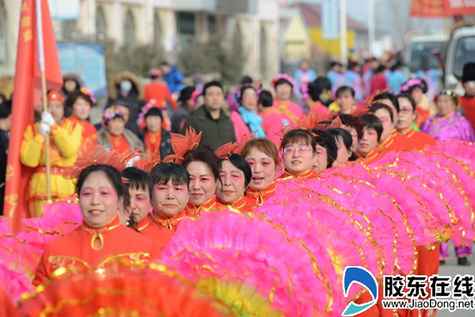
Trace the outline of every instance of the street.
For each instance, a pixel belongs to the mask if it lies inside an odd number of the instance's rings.
[[[458,266],[456,263],[456,259],[454,253],[453,247],[450,248],[451,255],[449,259],[445,265],[441,266],[440,273],[442,275],[447,275],[454,276],[457,274],[475,274],[475,256],[472,255],[470,262],[473,264],[470,266]],[[475,316],[475,311],[466,311],[460,310],[455,312],[446,311],[442,311],[437,315],[440,317],[471,317]]]

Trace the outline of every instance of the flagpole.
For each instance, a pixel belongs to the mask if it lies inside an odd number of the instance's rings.
[[[43,109],[44,113],[48,111],[47,90],[45,63],[44,49],[43,36],[42,13],[42,0],[35,0],[35,5],[37,33],[38,53],[38,61],[41,78],[41,97]],[[51,173],[50,150],[50,137],[49,132],[45,137],[45,144],[46,150],[45,152],[46,170],[47,201],[51,203]]]

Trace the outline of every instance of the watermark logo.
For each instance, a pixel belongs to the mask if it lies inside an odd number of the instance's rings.
[[[345,268],[343,276],[343,288],[344,296],[347,297],[351,288],[352,284],[358,284],[364,288],[368,291],[372,298],[369,302],[363,303],[358,304],[352,301],[347,305],[342,314],[342,316],[354,316],[361,313],[366,311],[376,304],[378,299],[378,285],[376,279],[372,273],[365,268],[358,266],[349,266]]]

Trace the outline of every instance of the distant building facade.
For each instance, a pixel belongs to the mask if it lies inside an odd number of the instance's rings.
[[[244,73],[263,79],[268,79],[279,71],[279,0],[116,0],[80,0],[79,19],[63,22],[54,21],[58,40],[70,40],[71,35],[99,40],[110,39],[119,45],[142,45],[158,43],[163,47],[170,61],[174,62],[178,50],[192,38],[206,41],[210,35],[222,31],[229,40],[235,32],[239,32],[247,52]],[[0,75],[10,75],[14,73],[19,15],[21,1],[0,0]]]

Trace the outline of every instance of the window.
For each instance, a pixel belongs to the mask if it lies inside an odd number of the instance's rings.
[[[475,62],[475,36],[467,36],[461,38],[457,40],[454,59],[454,67],[453,72],[457,78],[461,78],[464,65],[469,62]]]
[[[217,25],[216,16],[212,15],[208,15],[208,30],[209,34],[213,34],[217,32]]]
[[[411,44],[410,53],[410,69],[414,72],[426,68],[432,69],[436,69],[440,68],[439,62],[435,54],[439,53],[443,50],[444,42],[416,42]]]
[[[268,39],[266,30],[265,25],[261,25],[260,28],[260,40],[259,38],[260,46],[259,54],[260,58],[260,71],[262,79],[267,77],[267,64],[268,54],[267,47],[268,49],[267,43]]]
[[[104,10],[102,6],[98,6],[97,8],[96,15],[96,38],[99,40],[105,40],[107,36],[107,23]]]
[[[136,44],[136,27],[135,18],[131,10],[129,8],[126,13],[124,23],[124,45],[128,46],[132,46]]]
[[[193,36],[195,33],[195,16],[193,13],[187,12],[178,12],[177,15],[177,30],[180,35],[189,35]]]
[[[162,44],[160,43],[161,37],[161,32],[160,17],[158,12],[156,11],[155,11],[154,15],[154,19],[153,26],[154,24],[153,34],[153,38],[154,46],[157,47],[158,47]]]
[[[6,63],[7,61],[7,33],[8,35],[7,28],[7,13],[6,9],[2,0],[0,0],[0,64]]]

